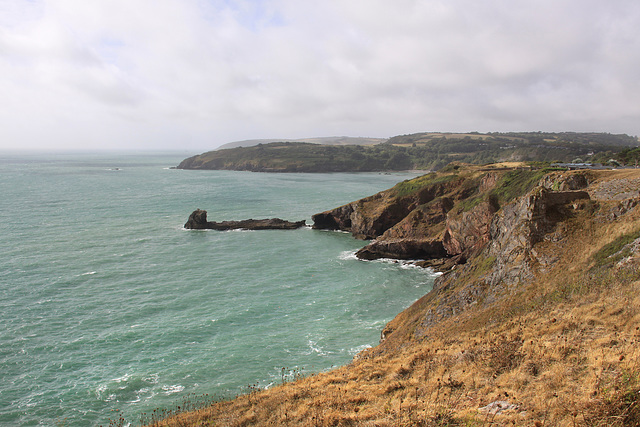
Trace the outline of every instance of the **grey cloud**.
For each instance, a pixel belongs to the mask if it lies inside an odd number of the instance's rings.
[[[11,95],[0,123],[23,146],[41,136],[12,126],[14,114],[37,120],[53,116],[58,119],[49,123],[52,141],[59,135],[84,134],[102,144],[121,139],[127,147],[153,139],[161,147],[183,146],[180,140],[188,139],[197,151],[236,139],[339,135],[382,136],[425,130],[455,131],[550,130],[592,130],[638,134],[640,84],[636,79],[640,66],[640,3],[623,0],[470,1],[365,0],[313,2],[278,0],[268,2],[200,0],[94,0],[47,0],[23,9],[13,7],[11,24],[0,18],[0,90]],[[92,124],[106,132],[102,139],[90,132]],[[78,126],[77,114],[87,126]]]

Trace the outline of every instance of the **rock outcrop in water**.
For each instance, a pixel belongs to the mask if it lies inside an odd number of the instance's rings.
[[[207,220],[207,210],[196,209],[190,216],[187,222],[185,223],[184,228],[189,229],[209,229],[223,231],[236,229],[255,230],[266,230],[271,229],[284,230],[288,230],[300,228],[306,226],[306,221],[290,222],[279,218],[261,219],[251,219],[236,221],[231,221],[213,222]]]

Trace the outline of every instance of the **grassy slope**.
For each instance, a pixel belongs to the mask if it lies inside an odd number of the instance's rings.
[[[560,224],[564,237],[559,241],[544,241],[534,246],[537,252],[557,259],[550,268],[538,270],[534,280],[503,290],[495,302],[475,304],[465,311],[432,327],[420,338],[414,332],[423,313],[438,302],[425,297],[394,319],[396,333],[376,348],[365,351],[350,365],[328,372],[301,379],[264,391],[256,391],[233,400],[165,420],[162,425],[368,425],[384,426],[413,425],[640,425],[640,345],[640,292],[638,251],[620,249],[637,234],[640,223],[640,207],[619,215],[618,201],[600,200]],[[640,181],[638,171],[598,172],[595,186],[600,188],[599,198],[616,199],[618,177],[627,184]],[[479,257],[464,266],[463,280],[474,280],[491,270],[491,260]],[[509,402],[510,408],[498,414],[479,409],[495,401]],[[621,264],[623,256],[632,258]]]

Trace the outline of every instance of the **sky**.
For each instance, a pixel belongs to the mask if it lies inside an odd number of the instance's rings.
[[[429,131],[449,132],[568,131],[640,134],[640,0],[93,0],[0,0],[0,149],[67,150],[171,150],[204,151],[232,141],[267,138],[298,138],[327,136],[382,137]]]

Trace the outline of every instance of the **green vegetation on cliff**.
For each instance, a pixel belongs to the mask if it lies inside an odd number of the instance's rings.
[[[494,133],[481,134],[476,132],[464,134],[442,133],[421,133],[397,136],[389,139],[386,144],[402,147],[410,148],[412,157],[416,162],[416,168],[437,170],[453,161],[475,164],[484,164],[507,161],[570,162],[575,160],[588,161],[595,159],[598,153],[616,153],[626,147],[634,147],[638,145],[637,138],[626,135],[617,135],[605,133],[577,133],[573,132],[551,133],[546,132]]]
[[[325,145],[297,142],[278,142],[212,151],[191,157],[181,162],[178,169],[242,170],[264,172],[350,172],[395,171],[412,169],[437,170],[454,161],[473,164],[485,164],[505,161],[570,162],[577,160],[584,161],[607,161],[613,157],[620,162],[635,161],[637,154],[632,148],[638,144],[638,139],[625,135],[616,135],[600,133],[551,133],[532,132],[528,133],[498,133],[478,134],[423,133],[397,136],[377,145]],[[627,153],[620,156],[616,153]]]
[[[354,145],[344,146],[315,144],[295,142],[277,142],[249,147],[244,147],[212,151],[186,159],[177,167],[181,169],[243,170],[259,172],[364,172],[394,170],[406,170],[412,168],[412,162],[405,149],[386,145],[362,146]]]

